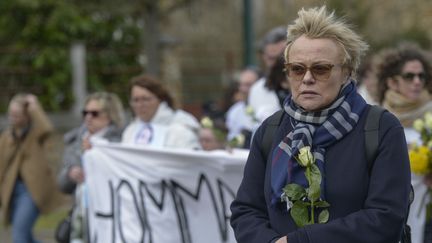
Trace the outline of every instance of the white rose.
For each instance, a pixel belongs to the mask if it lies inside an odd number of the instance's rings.
[[[426,129],[427,127],[430,131],[432,128],[432,114],[428,112],[428,113],[425,114],[425,123]]]
[[[310,146],[305,146],[299,150],[298,161],[303,167],[307,167],[314,163],[314,159],[310,149],[311,149]]]
[[[208,117],[205,117],[201,119],[201,123],[200,121],[202,127],[207,128],[213,128],[213,124],[212,120]]]
[[[414,121],[413,126],[413,127],[416,131],[421,132],[424,128],[425,125],[423,121],[424,120],[418,119]]]

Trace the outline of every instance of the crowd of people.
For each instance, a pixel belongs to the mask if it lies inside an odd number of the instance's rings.
[[[25,243],[37,242],[32,235],[32,228],[40,213],[48,212],[58,204],[55,193],[57,184],[62,192],[75,196],[72,218],[71,242],[88,242],[85,202],[82,198],[86,176],[81,159],[83,153],[92,148],[92,141],[99,139],[130,145],[201,150],[229,150],[233,148],[250,149],[243,180],[231,208],[231,224],[238,242],[291,242],[384,242],[398,242],[403,234],[405,220],[411,227],[411,236],[414,243],[432,242],[431,224],[424,201],[432,187],[432,174],[420,175],[410,173],[408,148],[422,142],[420,135],[413,127],[413,121],[432,111],[432,77],[430,59],[426,51],[411,43],[390,47],[364,57],[369,45],[345,23],[325,8],[300,9],[298,18],[287,27],[277,27],[268,32],[261,41],[259,52],[264,65],[262,73],[257,67],[245,67],[236,74],[234,91],[230,96],[231,104],[224,112],[197,117],[177,107],[169,89],[159,80],[148,75],[141,75],[131,78],[129,90],[129,105],[133,113],[132,121],[126,122],[124,105],[116,94],[102,91],[93,93],[88,96],[82,111],[82,123],[64,135],[65,148],[61,168],[57,175],[49,166],[48,152],[54,128],[35,96],[31,94],[18,94],[12,98],[8,107],[9,127],[0,134],[0,200],[5,224],[11,224],[13,242]],[[374,161],[366,161],[364,130],[372,104],[387,109],[380,117],[377,151]],[[314,203],[322,205],[316,209],[322,224],[314,223],[314,214],[307,220],[297,218],[293,213],[301,207],[307,215],[315,210]],[[271,135],[271,151],[263,150],[266,134],[274,119],[278,119],[276,133]],[[299,155],[307,148],[313,160],[305,165]],[[290,191],[290,185],[304,191],[302,198],[296,198]],[[414,189],[415,199],[410,206],[410,183]],[[305,170],[321,177],[312,181]]]

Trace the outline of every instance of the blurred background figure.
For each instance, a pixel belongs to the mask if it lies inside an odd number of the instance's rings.
[[[269,31],[262,40],[260,46],[260,52],[264,67],[265,76],[257,81],[251,88],[248,100],[248,104],[252,109],[257,120],[261,122],[266,118],[281,108],[276,93],[267,86],[266,85],[266,81],[272,67],[281,56],[285,46],[286,40],[286,28],[280,26]]]
[[[404,127],[405,134],[408,145],[420,142],[420,134],[413,129],[413,122],[415,119],[422,118],[426,112],[432,112],[432,105],[430,92],[428,89],[431,81],[430,64],[422,50],[412,45],[404,45],[397,48],[384,50],[380,53],[377,69],[378,87],[378,100],[382,106],[394,114],[401,122]],[[411,178],[415,196],[414,200],[411,206],[408,224],[411,226],[413,243],[423,243],[424,234],[426,219],[426,207],[429,197],[425,203],[423,201],[427,192],[432,185],[425,180],[427,176],[422,176],[412,173]]]
[[[206,151],[219,150],[226,149],[227,145],[227,135],[228,131],[226,127],[225,128],[225,123],[223,119],[219,118],[220,119],[212,119],[207,116],[201,119],[201,127],[199,131],[199,141],[202,149]]]
[[[83,152],[91,148],[91,140],[96,139],[103,139],[112,142],[121,142],[122,129],[125,123],[124,110],[120,100],[116,94],[104,92],[97,92],[88,96],[85,102],[85,106],[82,112],[83,120],[83,124],[79,127],[65,134],[64,141],[66,146],[63,158],[63,167],[58,176],[58,182],[62,192],[75,195],[75,200],[72,218],[72,223],[71,242],[89,242],[87,233],[86,214],[86,210],[83,193],[83,183],[86,176],[92,176],[85,174],[81,159]]]
[[[232,105],[228,110],[226,114],[226,126],[228,129],[228,140],[232,139],[236,136],[240,134],[245,135],[246,139],[245,145],[249,145],[249,142],[255,121],[253,116],[246,111],[248,106],[247,101],[249,94],[250,89],[260,76],[260,74],[257,69],[253,68],[244,68],[240,73],[238,79],[238,93],[241,99]]]
[[[175,109],[173,98],[166,88],[157,80],[147,75],[143,75],[132,78],[130,86],[130,105],[136,118],[127,127],[122,136],[122,142],[128,144],[140,144],[155,147],[166,147],[189,148],[193,149],[200,147],[197,134],[199,128],[199,124],[195,117],[188,113],[179,109]]]
[[[3,220],[4,224],[12,224],[12,238],[14,243],[32,243],[37,242],[32,233],[32,229],[40,213],[45,213],[53,209],[57,205],[55,179],[50,163],[49,155],[54,151],[49,151],[50,145],[54,130],[52,125],[35,96],[31,94],[17,94],[11,100],[8,107],[8,111],[9,127],[0,134],[0,169],[1,201]]]
[[[370,58],[365,58],[362,62],[358,70],[357,71],[357,79],[358,91],[360,95],[364,98],[367,103],[372,105],[376,105],[378,104],[377,97],[377,84],[376,75],[374,70],[373,59],[372,57],[368,57]]]
[[[282,53],[281,52],[280,56],[273,65],[270,69],[268,76],[266,80],[266,87],[270,90],[274,92],[277,98],[280,109],[281,108],[283,107],[283,103],[288,95],[290,94],[290,89],[288,80],[285,71],[285,61]],[[274,107],[276,107],[276,104],[274,104]]]

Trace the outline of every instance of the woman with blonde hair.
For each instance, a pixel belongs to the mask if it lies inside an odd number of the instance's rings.
[[[65,134],[64,141],[66,146],[63,158],[63,167],[58,176],[58,181],[61,189],[64,193],[75,194],[76,200],[73,215],[73,226],[71,234],[71,242],[88,242],[85,207],[82,203],[82,186],[86,176],[92,176],[84,173],[81,157],[85,150],[91,149],[91,141],[95,139],[101,139],[113,142],[120,142],[123,129],[125,122],[124,112],[122,104],[120,100],[116,94],[105,92],[96,92],[88,96],[85,103],[85,107],[82,112],[83,120],[83,125]]]
[[[369,46],[346,23],[335,17],[334,13],[328,13],[325,7],[299,10],[297,19],[288,26],[285,54],[285,67],[292,94],[285,100],[283,110],[266,120],[255,133],[241,183],[235,199],[231,205],[231,222],[238,243],[315,243],[319,242],[338,243],[382,243],[399,242],[409,205],[410,175],[408,155],[402,126],[395,116],[388,112],[382,112],[379,122],[377,151],[373,161],[367,161],[364,130],[370,107],[358,93],[351,75],[358,68],[361,57]],[[270,126],[276,127],[273,135],[265,132]],[[271,147],[266,148],[268,135],[272,138]]]

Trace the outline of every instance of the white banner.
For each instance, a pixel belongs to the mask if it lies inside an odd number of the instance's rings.
[[[84,155],[84,162],[88,200],[90,237],[92,243],[132,243],[136,242],[149,243],[209,243],[236,242],[229,221],[231,213],[229,208],[242,178],[243,169],[247,156],[247,151],[241,150],[236,150],[231,153],[223,151],[213,152],[140,148],[117,144],[98,144]]]

